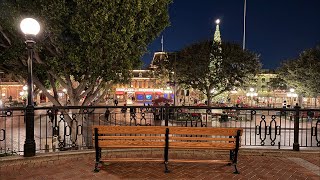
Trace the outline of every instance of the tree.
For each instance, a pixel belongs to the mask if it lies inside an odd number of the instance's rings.
[[[178,81],[202,92],[207,96],[208,102],[210,106],[211,98],[225,92],[241,86],[252,79],[259,72],[261,65],[259,61],[258,55],[255,54],[247,50],[243,50],[239,45],[231,43],[212,43],[212,41],[206,41],[193,44],[183,49],[178,53],[176,69]]]
[[[320,66],[320,45],[316,46],[316,47],[303,51],[297,58],[285,61],[282,62],[281,66],[278,70],[280,76],[285,80],[289,87],[292,87],[296,89],[296,91],[302,95],[308,96],[315,97],[319,96],[320,92],[320,70],[319,72]]]
[[[35,51],[34,68],[34,83],[49,99],[53,104],[58,106],[62,104],[58,99],[57,92],[59,86],[67,89],[68,96],[72,105],[86,105],[96,98],[103,97],[106,91],[101,91],[113,83],[127,83],[130,78],[130,70],[141,65],[140,58],[146,50],[147,45],[152,42],[169,23],[168,10],[169,0],[121,0],[114,1],[96,0],[92,1],[80,0],[55,0],[51,1],[37,0],[32,1],[22,0],[11,1],[5,0],[0,2],[0,69],[9,74],[14,74],[19,77],[26,79],[27,75],[27,61],[23,35],[18,27],[23,17],[33,17],[40,22],[42,29],[41,33],[36,37],[37,47]],[[53,89],[53,94],[48,93],[46,89],[50,87]],[[82,97],[84,101],[80,104]]]
[[[270,80],[267,84],[269,88],[271,91],[280,90],[287,90],[288,88],[285,80],[279,77],[279,74],[277,77],[270,79]]]

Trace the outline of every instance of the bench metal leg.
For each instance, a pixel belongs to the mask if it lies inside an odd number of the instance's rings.
[[[233,157],[233,164],[235,169],[234,174],[240,174],[239,171],[238,171],[236,166],[238,157],[238,152],[240,145],[240,135],[241,131],[239,130],[237,131],[236,142],[236,147],[234,151],[232,152],[234,152]]]
[[[164,156],[165,171],[163,172],[167,173],[171,172],[169,171],[167,165],[168,167],[168,155],[169,151],[168,153],[169,149],[169,128],[166,128],[165,141]]]
[[[164,162],[165,166],[165,171],[163,172],[168,173],[171,171],[169,170],[168,169],[168,161],[166,161]]]
[[[94,172],[99,172],[100,170],[99,166],[100,162],[96,162],[95,165]]]
[[[98,132],[98,128],[94,128],[94,135],[95,139],[94,137],[95,147],[95,152],[96,160],[94,172],[98,172],[100,171],[99,167],[101,155],[101,148],[99,147],[98,136],[99,136]]]
[[[234,151],[232,150],[231,149],[229,154],[231,155],[229,157],[230,161],[233,161],[234,157]]]
[[[240,174],[240,173],[237,169],[236,164],[234,164],[235,171],[232,173],[236,174]]]

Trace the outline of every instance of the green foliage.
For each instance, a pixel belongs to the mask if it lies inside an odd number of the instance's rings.
[[[320,46],[319,46],[303,51],[297,58],[290,60],[284,61],[279,69],[279,74],[287,83],[291,87],[295,88],[298,93],[306,95],[315,97],[319,95],[320,93]]]
[[[202,42],[196,43],[185,48],[178,53],[176,69],[176,73],[178,81],[201,91],[206,94],[209,100],[211,99],[211,95],[215,96],[227,91],[234,89],[232,88],[240,87],[247,82],[254,78],[254,77],[260,70],[261,65],[257,55],[247,50],[243,51],[239,45],[231,43],[224,43],[220,44],[214,43],[213,46],[211,41],[206,41]],[[214,88],[214,94],[211,93]]]
[[[37,47],[35,54],[34,68],[35,84],[40,87],[46,87],[44,85],[55,86],[50,79],[60,82],[58,84],[67,88],[70,98],[74,98],[74,102],[78,101],[84,96],[88,97],[93,96],[101,89],[106,82],[128,82],[130,78],[130,70],[141,66],[141,62],[140,57],[145,53],[147,45],[152,42],[169,23],[168,6],[171,0],[95,0],[91,1],[83,0],[54,0],[50,1],[42,0],[20,0],[12,1],[6,0],[0,2],[0,68],[8,73],[16,73],[21,77],[26,78],[26,53],[23,36],[19,28],[19,24],[24,17],[32,17],[36,19],[40,22],[42,28],[40,34],[36,37]],[[70,80],[75,80],[79,82],[78,86],[74,87]],[[80,93],[84,90],[88,90],[85,95]]]
[[[284,79],[279,77],[278,75],[276,78],[274,78],[270,79],[270,80],[267,85],[269,86],[267,87],[271,88],[269,89],[273,91],[276,90],[288,90],[288,87],[285,80]]]

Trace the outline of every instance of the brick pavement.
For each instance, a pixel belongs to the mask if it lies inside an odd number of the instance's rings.
[[[239,158],[238,168],[241,174],[233,174],[233,167],[219,164],[193,163],[169,163],[169,168],[172,172],[168,174],[163,173],[164,165],[157,162],[117,162],[103,167],[99,173],[93,173],[94,163],[94,152],[72,153],[57,153],[41,155],[32,158],[12,157],[0,158],[0,180],[15,179],[21,179],[25,180],[32,179],[78,179],[105,179],[109,180],[128,179],[198,179],[196,180],[205,179],[277,179],[311,179],[320,180],[320,170],[318,165],[320,164],[320,152],[314,151],[310,152],[277,151],[255,150],[241,150]],[[210,156],[226,158],[227,154],[220,152],[198,151],[178,151],[171,156],[190,158],[197,158],[201,159]],[[159,151],[136,151],[127,152],[123,151],[116,151],[108,154],[108,156],[118,157],[141,156],[160,156]],[[309,163],[309,167],[298,163],[305,163]],[[313,169],[309,168],[312,164]]]

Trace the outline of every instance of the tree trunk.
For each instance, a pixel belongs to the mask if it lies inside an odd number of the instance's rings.
[[[301,108],[303,105],[303,96],[302,95],[298,97],[298,104]]]
[[[207,94],[207,106],[211,106],[211,97],[212,99],[211,94],[210,92],[207,92],[206,96]]]

